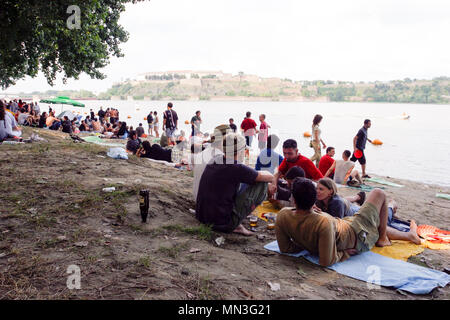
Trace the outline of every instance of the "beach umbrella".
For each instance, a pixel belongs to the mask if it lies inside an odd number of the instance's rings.
[[[40,101],[41,103],[54,104],[60,104],[61,106],[61,113],[62,111],[63,105],[70,105],[78,107],[83,107],[84,109],[85,105],[84,104],[77,101],[73,100],[68,97],[64,96],[58,96],[58,97],[50,99],[41,99]]]

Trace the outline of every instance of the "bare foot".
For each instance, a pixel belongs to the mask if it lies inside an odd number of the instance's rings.
[[[410,225],[410,231],[408,232],[410,241],[414,243],[419,245],[421,244],[421,240],[418,235],[417,232],[417,225],[414,220],[411,220]]]
[[[246,236],[250,236],[254,234],[255,233],[248,230],[241,224],[234,230],[233,231],[234,233],[238,233]]]
[[[388,204],[388,207],[391,207],[393,210],[393,214],[395,214],[398,208],[397,202],[394,200],[390,200]]]
[[[384,239],[380,239],[376,242],[376,246],[379,247],[389,246],[392,245],[392,244],[388,238],[387,235]]]

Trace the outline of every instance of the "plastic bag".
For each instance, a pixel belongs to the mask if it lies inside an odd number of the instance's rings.
[[[128,159],[128,155],[125,149],[120,147],[113,147],[115,148],[110,148],[107,153],[107,157],[108,156],[115,159]]]

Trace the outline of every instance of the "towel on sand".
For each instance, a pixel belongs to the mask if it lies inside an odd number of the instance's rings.
[[[443,272],[426,268],[399,260],[394,259],[382,256],[371,251],[353,256],[343,262],[339,262],[327,268],[352,278],[387,287],[392,287],[416,294],[427,294],[435,288],[439,286],[444,287],[450,282],[450,275]],[[318,257],[312,255],[305,250],[296,254],[288,254],[291,256],[298,257],[302,256],[314,264],[318,264]],[[273,241],[263,248],[280,253],[277,241]]]
[[[116,147],[122,147],[125,145],[122,143],[114,143],[114,139],[101,139],[100,137],[93,135],[95,136],[89,136],[83,137],[81,138],[87,142],[105,146]]]
[[[370,178],[366,178],[363,180],[367,181],[381,184],[396,187],[403,187],[403,185],[397,184],[380,178],[374,177]]]
[[[376,247],[376,246],[371,249],[372,252],[388,257],[395,259],[398,259],[403,261],[407,261],[409,257],[422,253],[425,249],[425,246],[415,244],[409,241],[396,240],[392,240],[392,245],[383,247]]]
[[[450,200],[450,194],[437,193],[435,196],[439,198],[446,199],[446,200]]]
[[[437,227],[426,225],[419,225],[417,231],[418,235],[423,238],[433,243],[439,243],[450,244],[450,232],[445,230],[438,229]]]

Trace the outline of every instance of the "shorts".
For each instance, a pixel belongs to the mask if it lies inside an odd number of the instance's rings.
[[[148,123],[148,126],[151,130],[154,126],[153,123]]]
[[[165,131],[168,138],[173,138],[174,136],[175,128],[166,128],[166,130]]]
[[[246,141],[246,145],[249,147],[251,147],[252,142],[253,138],[253,136],[245,136]]]
[[[380,223],[379,213],[376,207],[371,202],[366,202],[353,217],[350,218],[350,225],[354,231],[356,236],[356,245],[355,249],[360,253],[368,251],[375,245],[379,238],[379,234],[378,230]]]
[[[364,150],[360,150],[362,151],[362,157],[358,159],[358,158],[355,157],[354,153],[353,153],[351,158],[350,161],[355,162],[356,162],[357,159],[361,165],[365,165],[366,164],[366,160],[364,152]]]

